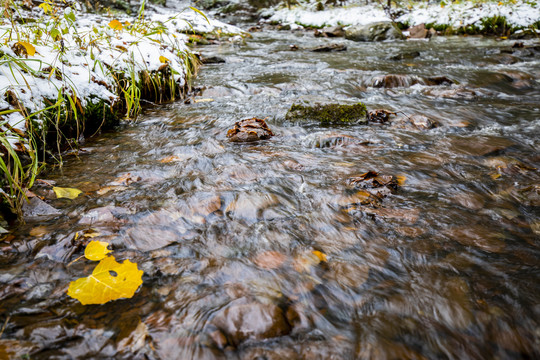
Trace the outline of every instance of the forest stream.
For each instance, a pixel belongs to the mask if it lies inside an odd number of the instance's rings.
[[[315,38],[312,33],[263,30],[241,45],[230,42],[200,47],[203,57],[219,56],[226,62],[203,66],[194,84],[195,93],[188,101],[146,107],[139,120],[85,142],[78,154],[64,154],[63,166],[43,173],[34,190],[60,213],[30,218],[0,243],[0,358],[66,359],[540,359],[540,82],[540,52],[538,40],[515,41],[481,37],[436,37],[428,41],[354,42],[341,39]],[[130,259],[144,272],[142,285],[132,298],[86,306],[65,295],[70,282],[90,274],[97,263],[80,258],[89,240],[107,241],[117,260]],[[292,104],[351,103],[364,102],[370,111],[383,109],[396,113],[386,122],[324,127],[315,121],[291,121],[284,117]],[[226,133],[238,121],[254,117],[264,119],[275,136],[250,143],[230,143]],[[74,199],[54,199],[50,185],[80,189],[84,193]],[[347,45],[346,51],[312,52],[316,47],[335,43]],[[376,185],[375,179],[390,179]]]

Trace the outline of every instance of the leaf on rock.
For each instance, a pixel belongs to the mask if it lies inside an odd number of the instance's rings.
[[[97,261],[101,260],[106,257],[106,255],[110,252],[112,251],[107,248],[109,244],[110,243],[99,241],[92,241],[86,246],[84,254],[86,258],[93,261]]]
[[[121,22],[115,19],[108,24],[108,26],[115,30],[117,30],[119,31],[123,29],[123,26]]]
[[[98,264],[91,275],[87,277],[78,279],[70,284],[67,295],[78,300],[84,305],[95,304],[103,304],[109,301],[124,298],[131,298],[142,283],[142,279],[143,271],[137,269],[137,264],[126,260],[121,264],[117,262],[113,256],[107,256]]]
[[[72,188],[52,187],[58,199],[59,198],[63,198],[74,199],[78,197],[82,192],[83,191],[73,188]]]

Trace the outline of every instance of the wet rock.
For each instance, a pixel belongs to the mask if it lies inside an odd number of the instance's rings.
[[[385,123],[389,121],[390,115],[396,115],[396,113],[386,110],[382,109],[378,109],[376,110],[369,111],[369,112],[367,116],[368,122],[373,123],[377,123],[381,124]]]
[[[291,329],[285,318],[282,309],[273,304],[264,304],[253,302],[251,303],[234,303],[218,313],[212,320],[212,323],[224,333],[230,343],[236,346],[247,340],[259,340],[268,339],[285,335],[289,333]]]
[[[409,33],[409,37],[412,39],[422,39],[428,37],[429,31],[425,28],[425,24],[420,24],[411,27],[408,29]]]
[[[379,22],[365,25],[352,26],[346,29],[345,34],[345,38],[349,39],[349,40],[366,42],[377,41],[391,40],[398,39],[404,39],[404,37],[400,30],[391,22]]]
[[[450,139],[450,150],[456,153],[477,156],[494,155],[516,144],[507,138],[485,135],[486,136],[464,137],[455,137]]]
[[[266,251],[259,254],[254,258],[253,262],[258,266],[264,269],[275,269],[283,265],[283,264],[288,258],[286,255],[275,251]]]
[[[347,146],[352,145],[357,145],[364,146],[369,144],[369,142],[366,142],[352,136],[335,132],[331,132],[315,136],[313,144],[311,141],[308,145],[318,148],[330,148]]]
[[[352,177],[346,180],[348,185],[358,189],[379,189],[384,188],[392,192],[396,191],[398,189],[399,185],[398,179],[396,177],[389,175],[382,175],[377,172],[373,171],[369,171],[358,176]],[[378,191],[377,193],[379,197],[380,196]]]
[[[218,64],[227,62],[222,58],[218,56],[210,56],[208,57],[203,57],[201,58],[201,62],[204,64]]]
[[[240,193],[237,198],[230,203],[226,208],[225,213],[230,216],[236,218],[241,218],[252,221],[255,221],[263,218],[265,211],[278,203],[278,200],[276,196],[272,194],[252,193]]]
[[[333,104],[320,105],[322,104],[317,104],[310,106],[307,105],[293,104],[286,114],[286,119],[296,121],[314,120],[317,121],[322,125],[342,125],[364,123],[366,122],[366,108],[363,102],[351,105]]]
[[[235,123],[235,125],[233,129],[228,130],[227,136],[231,142],[250,142],[267,139],[274,135],[264,120],[256,118],[252,118],[250,119],[246,119]]]
[[[371,86],[377,88],[388,88],[405,87],[409,87],[418,84],[423,84],[425,83],[423,79],[417,76],[413,75],[408,75],[388,74],[390,75],[375,76],[371,81]]]
[[[476,100],[478,97],[478,93],[474,90],[463,87],[457,87],[459,88],[445,89],[430,89],[425,91],[426,96],[431,96],[439,98],[453,99],[458,100]]]
[[[23,201],[22,210],[24,218],[27,219],[37,218],[44,217],[51,217],[63,214],[58,210],[37,197],[32,197],[27,201]]]
[[[435,76],[433,77],[429,77],[425,79],[425,84],[429,86],[449,85],[454,84],[454,81],[445,76]]]
[[[329,269],[325,275],[328,279],[336,282],[342,286],[346,288],[350,288],[355,289],[361,286],[367,281],[369,274],[370,269],[368,265],[346,262],[341,262],[335,261],[328,264]]]
[[[113,206],[106,206],[93,209],[84,214],[79,221],[80,225],[81,224],[89,225],[99,223],[114,223],[125,222],[119,217],[130,212],[127,209]]]
[[[420,52],[418,51],[413,51],[409,52],[404,52],[394,55],[389,58],[391,60],[397,61],[402,60],[409,60],[414,59],[420,56]]]
[[[499,253],[503,251],[505,247],[505,243],[501,234],[495,232],[491,229],[472,225],[474,226],[462,227],[457,227],[451,228],[445,231],[446,235],[464,246],[478,248],[487,252]]]
[[[413,114],[413,115],[401,117],[391,122],[393,127],[411,130],[427,130],[432,129],[438,126],[438,122],[423,115]]]
[[[312,49],[311,51],[314,52],[334,52],[345,51],[347,50],[347,46],[343,44],[331,44],[327,45],[322,45]]]
[[[39,349],[38,345],[30,341],[24,341],[5,339],[0,339],[0,359],[19,359],[26,358],[35,351]]]
[[[343,26],[334,26],[330,27],[324,28],[320,30],[315,30],[314,35],[317,37],[344,37],[345,35],[345,31]]]
[[[149,251],[159,249],[173,243],[181,241],[182,237],[181,235],[171,230],[147,225],[141,225],[129,229],[126,231],[125,238],[126,247],[143,251]]]

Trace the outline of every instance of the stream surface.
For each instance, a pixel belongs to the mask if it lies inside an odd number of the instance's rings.
[[[226,43],[201,47],[202,55],[223,57],[227,63],[204,66],[194,84],[203,91],[188,104],[181,102],[146,109],[138,122],[88,141],[78,156],[65,156],[63,167],[43,175],[58,186],[81,189],[84,193],[74,200],[55,199],[50,187],[40,182],[36,188],[62,215],[31,219],[0,242],[0,358],[73,359],[540,359],[540,172],[540,68],[536,41],[525,41],[526,48],[511,49],[515,41],[468,37],[441,37],[426,41],[361,43],[313,37],[312,33],[263,31],[244,44]],[[117,260],[129,259],[144,271],[143,284],[133,298],[85,306],[65,295],[70,281],[89,275],[97,263],[80,258],[89,240],[108,241]],[[295,122],[284,119],[290,105],[300,103],[365,103],[368,109],[399,111],[390,123],[324,127],[312,121]],[[230,143],[225,135],[237,120],[264,117],[275,135],[272,139],[246,144]],[[374,198],[348,180],[370,171],[396,177],[402,185]],[[416,114],[425,115],[439,126],[427,130],[395,119]],[[302,50],[334,42],[347,44],[347,52],[321,53]],[[395,86],[377,87],[379,77],[389,74],[407,75]],[[426,77],[447,76],[454,84],[426,86]],[[400,60],[392,57],[417,52]],[[293,43],[301,50],[289,51]]]

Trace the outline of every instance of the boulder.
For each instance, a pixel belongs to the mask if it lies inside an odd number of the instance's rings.
[[[409,37],[412,39],[422,39],[428,37],[429,33],[424,24],[418,24],[420,25],[413,26],[408,29],[409,33]]]
[[[350,105],[336,104],[327,104],[325,105],[317,104],[310,106],[297,104],[293,104],[286,114],[286,120],[314,120],[320,122],[321,125],[343,125],[361,123],[366,123],[366,106],[362,103],[358,103]]]
[[[290,327],[281,308],[273,304],[263,304],[254,302],[252,303],[241,303],[233,304],[216,314],[212,321],[215,326],[223,332],[228,339],[228,342],[236,346],[249,339],[256,340],[262,340],[282,336],[290,333]]]
[[[321,45],[310,50],[313,52],[327,52],[346,51],[348,47],[342,44],[331,44],[327,45]]]
[[[355,41],[361,41],[365,42],[378,41],[390,40],[399,39],[404,39],[402,32],[391,22],[378,22],[365,25],[352,26],[346,29],[345,34],[345,38]]]

